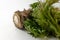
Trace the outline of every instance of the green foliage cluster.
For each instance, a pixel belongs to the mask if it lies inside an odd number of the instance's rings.
[[[24,20],[24,26],[28,33],[35,37],[40,37],[38,38],[47,36],[49,37],[50,36],[56,37],[60,37],[60,10],[58,8],[54,8],[52,5],[60,0],[46,0],[46,2],[44,2],[44,3],[39,1],[34,3],[30,5],[33,11],[31,12],[29,17],[28,18]]]

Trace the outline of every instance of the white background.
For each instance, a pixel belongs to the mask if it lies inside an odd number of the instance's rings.
[[[13,15],[15,11],[19,10],[23,10],[24,8],[28,9],[29,8],[29,4],[34,2],[34,0],[33,1],[27,0],[0,0],[0,40],[35,40],[35,38],[31,38],[33,37],[27,34],[27,33],[16,28],[13,22]]]
[[[0,0],[0,40],[38,40],[40,39],[36,39],[29,35],[25,32],[18,29],[14,26],[13,19],[13,15],[15,11],[19,10],[23,10],[24,8],[27,9],[29,8],[29,4],[35,2],[37,0]]]

